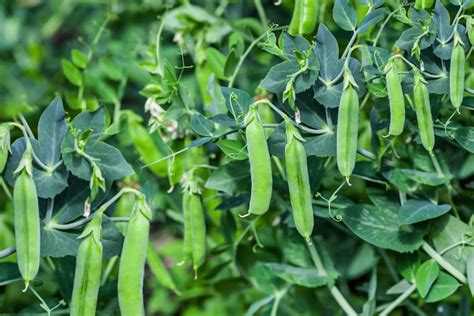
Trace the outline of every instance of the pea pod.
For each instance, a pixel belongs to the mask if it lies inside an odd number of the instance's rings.
[[[39,270],[40,260],[40,223],[37,192],[35,184],[31,175],[26,167],[20,173],[15,182],[13,194],[14,222],[16,245],[18,267],[27,287],[30,281],[34,279]]]
[[[416,0],[415,3],[415,8],[419,10],[426,9],[427,9],[431,8],[434,2],[434,0]]]
[[[126,316],[145,315],[143,296],[143,287],[144,269],[146,261],[147,251],[146,247],[148,243],[151,214],[151,211],[145,201],[144,196],[140,196],[130,217],[124,241],[120,259],[120,264],[118,278],[118,298],[121,315]]]
[[[466,59],[462,42],[457,31],[455,31],[454,38],[454,44],[451,56],[450,65],[450,72],[449,76],[450,84],[450,98],[452,105],[456,108],[457,112],[462,104],[464,93],[465,67]]]
[[[250,167],[251,179],[251,195],[248,213],[259,215],[263,214],[268,211],[270,205],[272,194],[272,179],[271,160],[268,148],[265,132],[256,106],[251,106],[250,110],[245,119],[246,129],[246,136]]]
[[[292,17],[288,31],[293,36],[299,35],[310,34],[314,31],[316,25],[317,19],[317,0],[295,0],[295,4],[293,13]]]
[[[429,94],[426,81],[418,70],[414,70],[414,102],[419,133],[422,144],[425,149],[431,154],[435,143],[433,123],[430,104]]]
[[[153,274],[160,284],[167,288],[171,290],[178,295],[181,295],[177,287],[165,265],[158,253],[155,249],[153,245],[149,243],[147,251],[147,263],[149,267]]]
[[[6,124],[0,124],[0,175],[4,170],[8,157],[8,155],[10,147],[10,131]]]
[[[389,100],[390,110],[390,119],[389,134],[395,136],[400,135],[403,131],[405,120],[405,108],[404,97],[402,89],[401,83],[395,63],[391,59],[385,68],[386,76],[387,91]]]
[[[90,316],[96,314],[97,301],[100,284],[102,265],[103,249],[101,241],[102,235],[102,217],[96,215],[86,227],[83,232],[78,238],[82,238],[76,258],[76,265],[74,277],[74,282],[70,312],[70,316]]]
[[[353,171],[355,164],[357,151],[358,133],[359,103],[357,92],[354,88],[357,86],[348,67],[346,67],[344,77],[344,84],[339,106],[337,128],[337,163],[340,173],[348,180]]]
[[[202,202],[198,191],[191,188],[185,188],[183,195],[183,209],[185,220],[184,250],[185,258],[192,258],[193,268],[197,278],[197,270],[205,260],[206,252],[206,234],[205,217]]]
[[[297,231],[309,242],[314,226],[314,222],[311,191],[308,172],[306,151],[303,144],[304,140],[291,121],[286,120],[286,141],[285,152],[286,168],[292,212]]]
[[[470,44],[473,45],[474,45],[474,19],[472,16],[468,16],[466,20],[466,30]],[[473,2],[471,6],[474,5],[474,3]]]

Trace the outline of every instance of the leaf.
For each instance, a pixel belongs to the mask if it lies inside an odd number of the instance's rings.
[[[413,251],[419,248],[423,241],[423,237],[426,232],[426,228],[419,226],[400,226],[398,219],[398,215],[395,211],[385,208],[380,208],[369,205],[358,204],[350,206],[342,210],[341,214],[343,222],[348,226],[350,230],[360,238],[376,246],[400,252],[406,252]]]
[[[454,134],[455,140],[465,149],[470,153],[474,153],[474,127],[461,127],[456,130]]]
[[[245,149],[245,145],[241,140],[223,139],[216,143],[219,148],[228,156],[233,159],[238,160],[246,160],[248,157],[247,151]]]
[[[229,163],[221,166],[210,175],[205,185],[206,188],[215,190],[222,191],[230,195],[234,194],[238,186],[241,181],[246,180],[250,177],[248,163],[243,161],[233,161]]]
[[[319,157],[332,157],[336,156],[336,137],[334,133],[330,133],[328,134],[323,134],[318,136],[310,137],[306,138],[306,142],[304,144],[307,156],[311,156],[313,155]]]
[[[466,271],[468,282],[469,287],[471,294],[471,296],[474,296],[474,254],[470,254],[467,259],[466,262]]]
[[[35,182],[37,193],[40,198],[51,198],[62,192],[68,185],[67,182],[69,174],[64,166],[61,166],[51,173],[44,170],[34,163],[33,166],[33,178]],[[25,140],[23,137],[16,140],[11,146],[11,151],[5,171],[4,175],[7,182],[13,187],[16,179],[14,172],[17,168],[24,152],[26,148]],[[30,139],[34,153],[36,153],[40,160],[45,161],[44,153],[47,153],[47,150],[42,151],[38,142],[34,139]]]
[[[81,51],[77,49],[72,49],[71,52],[71,58],[74,64],[78,67],[83,69],[87,67],[88,61],[88,59],[86,55]]]
[[[67,127],[65,118],[66,114],[64,110],[61,98],[56,97],[49,105],[41,115],[38,125],[38,139],[41,152],[42,161],[47,165],[52,166],[61,160],[61,156],[60,147],[66,133]]]
[[[211,136],[213,135],[213,131],[214,123],[202,115],[203,114],[197,113],[199,114],[193,114],[191,117],[191,127],[195,133],[196,133],[203,136]]]
[[[318,271],[314,268],[303,268],[277,263],[265,263],[265,267],[266,267],[276,276],[290,283],[306,287],[312,288],[321,286],[327,284],[327,277],[323,275],[318,274]]]
[[[41,230],[41,256],[46,257],[53,257],[76,256],[76,255],[80,242],[77,238],[78,234],[56,230],[51,229],[43,226]]]
[[[22,280],[22,277],[19,271],[18,266],[16,263],[10,262],[0,262],[0,286],[4,286],[16,281]]]
[[[367,14],[361,22],[357,30],[358,34],[362,34],[364,33],[372,26],[383,20],[383,19],[390,11],[386,8],[378,8]]]
[[[243,120],[243,116],[248,112],[250,106],[253,102],[253,98],[246,92],[238,89],[232,88],[223,87],[222,92],[228,109],[234,117],[236,119],[240,122],[244,121]]]
[[[78,87],[82,87],[83,85],[83,78],[82,74],[78,68],[72,63],[66,59],[62,59],[61,62],[62,69],[65,76],[70,83]]]
[[[451,205],[436,205],[428,201],[422,200],[409,200],[400,208],[399,215],[400,224],[412,224],[441,216],[447,213],[451,209]]]
[[[442,42],[447,41],[451,34],[453,30],[453,26],[450,25],[450,16],[448,11],[441,1],[442,0],[437,0],[435,5],[434,12],[433,20],[436,27],[437,34],[437,38]]]
[[[386,292],[387,295],[398,295],[403,293],[411,287],[411,285],[407,280],[403,279],[388,289]]]
[[[357,23],[357,14],[354,8],[351,3],[347,0],[336,0],[332,12],[334,20],[338,26],[347,31],[355,31]]]
[[[456,279],[444,272],[440,272],[438,278],[431,288],[427,296],[425,297],[424,302],[431,303],[436,302],[444,299],[448,297],[454,293],[458,288],[460,286]]]
[[[416,272],[415,281],[416,286],[419,293],[422,298],[425,298],[429,291],[431,287],[434,283],[438,277],[440,270],[438,264],[432,259],[430,259],[421,264],[418,268]]]
[[[256,314],[261,308],[267,305],[274,300],[275,295],[271,295],[266,297],[265,297],[251,304],[244,315],[245,316],[252,316]]]
[[[474,253],[474,248],[465,246],[466,237],[471,236],[474,234],[473,228],[452,215],[446,215],[432,222],[432,238],[435,249],[439,252],[443,252],[442,257],[462,273],[465,273],[467,258]]]

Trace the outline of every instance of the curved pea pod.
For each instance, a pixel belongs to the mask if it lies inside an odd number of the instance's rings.
[[[450,85],[450,99],[452,104],[458,112],[462,103],[464,94],[465,66],[466,60],[464,49],[461,41],[457,32],[455,32],[454,39],[454,45],[451,56],[450,65],[450,71],[449,75]]]
[[[23,169],[15,182],[13,194],[14,222],[16,246],[18,267],[27,287],[29,282],[35,278],[39,270],[40,262],[40,223],[37,192],[35,184],[30,174],[27,173],[27,169]]]
[[[293,36],[299,35],[310,34],[314,31],[317,21],[317,0],[296,0],[292,17],[288,31]]]
[[[133,145],[143,159],[145,164],[150,164],[161,159],[165,157],[165,156],[155,144],[151,136],[145,127],[142,126],[139,122],[130,120],[129,123],[129,132],[131,141]],[[163,162],[156,163],[149,166],[150,170],[157,176],[162,177],[166,177],[168,173],[168,165],[166,161],[161,161]],[[164,143],[161,145],[166,146]]]
[[[139,197],[129,220],[121,254],[118,278],[118,298],[121,315],[126,316],[134,316],[145,315],[143,296],[143,287],[144,269],[146,261],[149,232],[151,215],[151,211],[145,201],[145,197]]]
[[[352,173],[355,166],[357,150],[358,134],[359,102],[357,92],[354,88],[356,85],[350,72],[347,68],[344,77],[344,86],[340,101],[338,113],[337,132],[337,165],[340,172],[346,179],[348,181]]]
[[[397,68],[393,61],[389,61],[385,69],[386,74],[386,78],[387,90],[390,108],[390,119],[389,134],[395,136],[400,135],[403,131],[405,120],[405,107],[404,96]]]
[[[9,152],[10,148],[10,129],[5,125],[7,124],[0,124],[0,174],[4,171],[8,157]]]
[[[299,34],[300,17],[301,7],[301,2],[304,0],[295,0],[294,3],[294,8],[291,21],[288,30],[289,34],[295,36]]]
[[[466,24],[466,29],[469,41],[471,45],[474,45],[474,19],[472,16],[468,16]],[[472,2],[471,7],[474,6],[474,2],[473,4]]]
[[[286,168],[289,190],[290,199],[294,221],[298,232],[309,242],[314,226],[314,221],[311,191],[307,163],[307,158],[303,142],[304,140],[298,131],[288,119],[286,122],[286,141],[285,152]]]
[[[415,8],[419,10],[426,9],[427,9],[431,8],[434,2],[434,0],[416,0],[415,3]]]
[[[414,73],[414,102],[418,126],[420,138],[423,146],[431,155],[435,143],[433,123],[430,104],[429,93],[427,88],[425,79],[423,77],[420,72],[416,70]]]
[[[206,233],[205,216],[200,195],[187,189],[185,189],[183,196],[183,208],[185,220],[184,253],[186,258],[192,258],[193,268],[197,278],[197,269],[204,263],[206,255]]]
[[[147,263],[150,269],[157,280],[160,284],[169,289],[173,291],[175,294],[180,295],[180,293],[175,283],[165,265],[158,253],[155,249],[153,245],[149,243],[147,251]]]
[[[102,233],[102,216],[95,216],[85,228],[83,232],[78,238],[82,238],[76,258],[76,265],[74,277],[74,282],[70,312],[70,316],[88,316],[95,315],[99,290],[100,286],[102,265],[103,249],[101,241]]]
[[[261,215],[268,211],[270,205],[272,194],[272,176],[271,161],[265,133],[261,120],[256,107],[252,106],[245,120],[246,128],[246,136],[248,153],[250,166],[251,180],[251,195],[248,213],[252,214]]]

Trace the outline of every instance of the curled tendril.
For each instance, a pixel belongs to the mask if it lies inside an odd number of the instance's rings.
[[[241,218],[245,218],[251,215],[251,213],[249,212],[245,214],[239,214],[240,219]]]

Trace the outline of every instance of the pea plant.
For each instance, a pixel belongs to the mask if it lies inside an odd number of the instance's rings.
[[[268,2],[257,1],[172,2],[156,7],[152,18],[134,6],[110,7],[88,41],[80,39],[85,48],[75,48],[57,64],[65,82],[60,94],[37,117],[18,111],[0,123],[0,181],[6,221],[0,219],[0,226],[5,232],[0,255],[0,312],[90,315],[471,315],[474,293],[474,132],[473,1],[311,0]],[[146,34],[123,56],[117,51],[113,34],[127,28]],[[11,295],[19,296],[22,290],[26,303],[12,304]]]

